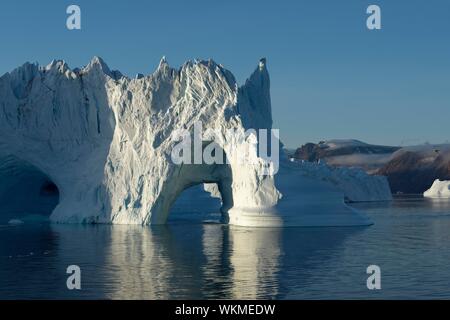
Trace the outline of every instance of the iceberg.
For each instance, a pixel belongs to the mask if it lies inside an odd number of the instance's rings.
[[[450,181],[442,181],[438,179],[436,179],[430,188],[424,192],[423,196],[427,198],[449,198],[450,200]]]
[[[357,171],[347,170],[333,170],[325,166],[315,168],[289,161],[281,147],[279,172],[261,175],[261,169],[268,164],[255,154],[255,162],[250,165],[234,162],[222,164],[174,164],[170,155],[177,143],[173,138],[173,133],[180,129],[192,131],[195,123],[200,122],[206,127],[216,129],[223,137],[229,129],[272,129],[270,82],[265,59],[261,59],[256,69],[243,86],[239,86],[231,72],[211,60],[188,61],[178,69],[171,68],[164,57],[152,74],[129,78],[109,68],[101,58],[95,57],[86,67],[71,70],[64,61],[55,61],[44,67],[28,63],[0,77],[0,177],[8,176],[8,187],[0,186],[0,193],[14,186],[20,192],[13,180],[16,172],[32,172],[27,181],[31,184],[34,178],[52,182],[58,189],[58,202],[50,217],[52,222],[66,223],[165,224],[172,207],[183,191],[195,185],[212,184],[220,196],[222,221],[233,225],[262,227],[283,226],[346,226],[371,224],[369,217],[344,204],[344,197],[357,201],[387,196],[382,181]],[[252,150],[254,142],[250,141],[229,145],[219,139],[217,143],[229,159]]]

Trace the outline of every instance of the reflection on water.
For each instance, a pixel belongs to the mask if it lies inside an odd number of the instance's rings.
[[[120,299],[180,299],[184,298],[249,299],[263,298],[270,299],[282,297],[284,293],[279,291],[282,282],[281,257],[291,250],[301,250],[301,260],[295,261],[293,267],[312,266],[308,263],[309,255],[321,250],[322,246],[333,246],[341,239],[317,237],[315,244],[304,237],[311,233],[311,229],[274,229],[262,228],[252,229],[213,224],[192,224],[161,226],[149,228],[134,226],[99,226],[43,225],[5,228],[0,234],[2,243],[8,239],[14,246],[3,247],[1,253],[2,260],[0,298],[97,298]],[[80,265],[82,272],[82,291],[65,290],[65,268],[72,264]]]
[[[450,272],[447,266],[450,259],[450,202],[433,202],[422,200],[397,200],[390,204],[358,204],[375,220],[375,226],[360,228],[249,228],[231,227],[215,223],[176,223],[172,225],[155,227],[121,226],[92,226],[29,224],[18,226],[0,226],[0,298],[59,298],[156,299],[296,299],[313,298],[317,299],[336,298],[450,298]],[[366,290],[366,267],[371,264],[380,265],[382,272],[382,290],[377,292]],[[66,267],[72,264],[80,265],[82,272],[82,291],[70,291],[66,289]]]
[[[280,238],[281,229],[256,229],[251,230],[240,228],[230,228],[227,234],[229,238],[231,250],[230,255],[230,264],[233,268],[232,277],[234,283],[232,294],[233,299],[275,298],[278,293],[278,283],[276,278],[279,270],[280,257],[281,251]]]

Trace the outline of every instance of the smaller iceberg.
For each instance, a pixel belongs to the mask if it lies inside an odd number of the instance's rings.
[[[450,199],[450,181],[441,181],[438,179],[436,179],[431,187],[431,188],[424,192],[424,197],[429,198],[446,198]]]

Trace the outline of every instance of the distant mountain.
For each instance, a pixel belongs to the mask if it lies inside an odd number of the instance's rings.
[[[401,148],[399,147],[374,145],[365,143],[358,140],[350,140],[336,140],[322,141],[317,144],[311,143],[307,143],[296,150],[293,155],[293,158],[300,160],[304,160],[312,162],[316,162],[320,160],[326,161],[328,164],[336,166],[351,166],[360,167],[369,172],[372,172],[380,168],[389,161],[392,154]]]
[[[421,194],[430,188],[430,187],[436,179],[445,180],[450,180],[450,145],[431,145],[427,146],[423,146],[403,148],[393,154],[392,159],[375,173],[387,176],[393,193]]]
[[[357,140],[330,140],[317,143],[319,144],[308,143],[297,149],[292,155],[293,158],[314,162],[323,161],[330,165],[341,167],[361,167],[370,174],[387,176],[391,189],[392,193],[420,194],[429,189],[435,179],[450,180],[450,144],[445,144],[435,145],[427,144],[418,146],[404,147],[371,145]]]

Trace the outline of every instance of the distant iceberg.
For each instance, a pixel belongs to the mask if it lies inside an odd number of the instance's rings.
[[[429,198],[449,198],[450,200],[450,181],[441,181],[438,179],[436,179],[431,187],[431,188],[424,192],[424,197]]]

